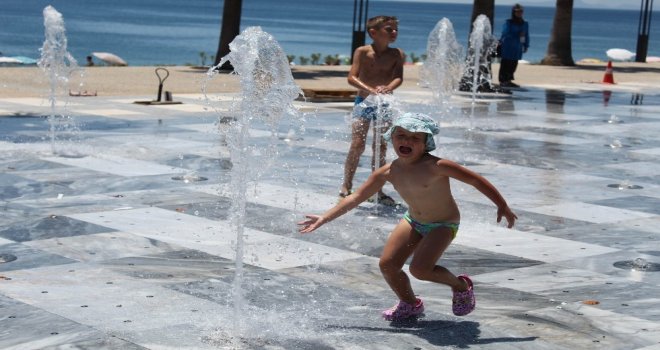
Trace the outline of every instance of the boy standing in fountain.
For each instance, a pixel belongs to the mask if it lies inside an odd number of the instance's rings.
[[[351,145],[345,162],[343,183],[339,195],[342,199],[352,193],[352,182],[358,166],[360,157],[365,149],[365,145],[371,121],[378,117],[387,115],[389,111],[377,110],[388,107],[385,105],[357,108],[369,95],[390,94],[403,82],[403,66],[405,58],[403,50],[388,46],[396,40],[398,33],[398,18],[391,16],[376,16],[367,21],[366,29],[373,41],[372,44],[359,47],[354,52],[352,65],[348,77],[348,83],[358,89],[353,116]],[[380,145],[376,145],[376,133],[383,133],[389,126],[387,122],[378,131],[374,122],[374,140],[372,147],[373,152],[371,165],[373,171],[385,164],[387,146],[387,142],[380,137]],[[397,205],[395,201],[381,190],[378,194],[378,203],[391,206]],[[376,147],[380,147],[378,165],[376,165]]]
[[[505,216],[510,229],[517,218],[498,190],[482,176],[452,161],[434,156],[429,153],[436,147],[432,136],[440,131],[435,121],[426,115],[415,113],[405,113],[394,121],[393,125],[383,137],[391,141],[398,158],[373,172],[364,184],[322,215],[306,215],[307,220],[300,222],[300,232],[305,233],[311,232],[351,210],[380,190],[387,181],[391,183],[410,208],[391,233],[385,245],[379,264],[383,276],[400,301],[393,307],[382,312],[383,317],[388,320],[399,320],[420,315],[424,310],[423,301],[414,294],[407,274],[403,270],[404,263],[412,256],[409,268],[410,273],[418,279],[444,284],[452,288],[453,294],[453,313],[458,316],[466,315],[475,309],[475,301],[472,282],[467,275],[455,275],[436,263],[456,236],[459,228],[460,212],[450,190],[450,177],[473,186],[497,205],[497,223]]]

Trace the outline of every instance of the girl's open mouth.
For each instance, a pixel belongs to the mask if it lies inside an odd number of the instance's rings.
[[[402,154],[410,154],[412,152],[412,148],[405,146],[400,146],[399,148],[399,152]]]

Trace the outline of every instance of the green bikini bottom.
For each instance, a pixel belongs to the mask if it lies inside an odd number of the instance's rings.
[[[416,220],[411,217],[407,210],[403,217],[412,227],[415,230],[424,236],[433,230],[440,227],[446,227],[451,229],[454,238],[456,237],[459,227],[459,223],[445,222],[444,221],[428,223],[423,223]]]

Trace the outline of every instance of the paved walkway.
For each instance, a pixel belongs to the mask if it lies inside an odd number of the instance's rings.
[[[350,134],[344,117],[351,103],[297,103],[307,119],[303,129],[284,121],[275,140],[281,158],[248,187],[241,303],[234,303],[236,230],[231,226],[229,175],[232,167],[226,145],[219,133],[218,115],[226,116],[232,94],[219,95],[216,114],[198,95],[178,95],[179,105],[143,106],[131,102],[153,97],[72,97],[55,135],[76,140],[51,142],[48,103],[36,98],[0,98],[0,199],[0,349],[70,348],[167,349],[237,348],[254,349],[426,349],[449,348],[502,349],[648,349],[660,347],[660,272],[654,272],[660,262],[660,96],[633,86],[618,86],[614,92],[602,92],[599,84],[515,90],[511,97],[488,97],[472,105],[468,96],[454,96],[451,116],[434,115],[442,125],[437,154],[460,162],[485,175],[499,188],[521,219],[511,231],[495,223],[496,208],[468,185],[452,183],[463,215],[460,233],[439,263],[455,272],[473,275],[477,299],[477,311],[462,319],[451,314],[451,294],[447,287],[415,281],[413,285],[427,304],[426,316],[413,322],[392,323],[381,320],[380,311],[396,301],[377,270],[378,257],[389,232],[403,211],[365,204],[313,234],[300,236],[294,226],[304,213],[318,213],[335,203]],[[434,112],[428,91],[409,87],[397,93],[404,110]],[[251,129],[251,143],[265,147],[273,139],[264,125]],[[370,159],[367,151],[358,173],[358,183],[367,177]],[[251,156],[252,164],[268,165],[267,152]]]

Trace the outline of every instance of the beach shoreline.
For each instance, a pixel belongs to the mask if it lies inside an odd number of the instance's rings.
[[[82,74],[74,73],[70,79],[69,86],[72,93],[88,92],[95,93],[99,96],[145,96],[157,94],[159,81],[155,73],[156,66],[134,66],[124,67],[94,66],[81,69]],[[522,86],[562,86],[566,87],[588,83],[602,83],[607,62],[582,64],[572,67],[559,67],[530,64],[520,64],[516,73],[516,83]],[[49,95],[49,84],[40,67],[0,67],[0,96],[4,98],[27,97],[41,97]],[[323,90],[354,90],[347,82],[347,76],[350,66],[346,65],[332,66],[306,66],[292,66],[292,73],[295,81],[302,89]],[[660,86],[660,63],[614,62],[613,74],[616,85],[603,84],[604,87],[615,89],[622,86],[656,87]],[[201,93],[207,76],[206,70],[188,66],[165,66],[170,74],[163,84],[163,91],[171,91],[172,95]],[[235,92],[240,91],[240,82],[238,76],[222,72],[207,85],[207,91],[212,93]],[[404,80],[401,89],[419,89],[421,65],[405,65],[404,70]],[[494,82],[500,65],[493,63]]]

